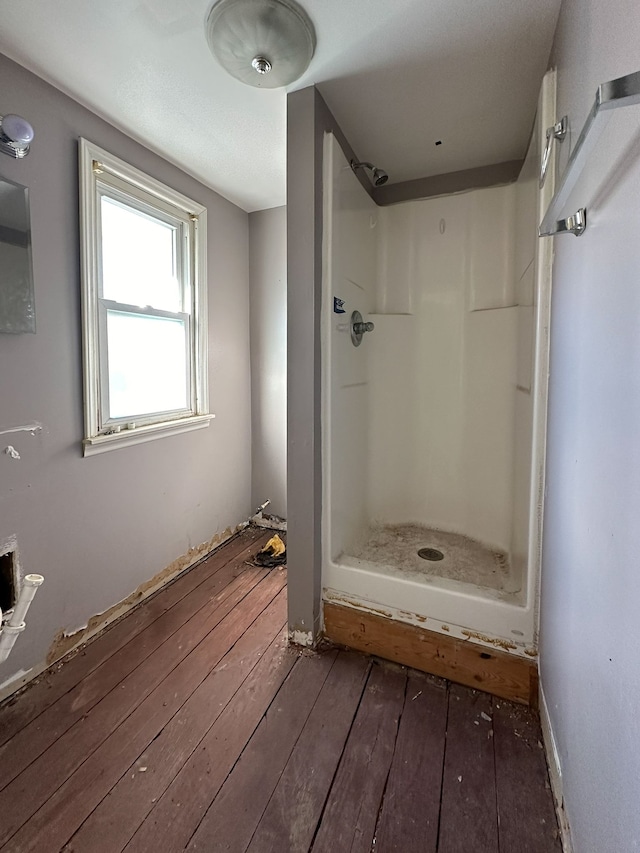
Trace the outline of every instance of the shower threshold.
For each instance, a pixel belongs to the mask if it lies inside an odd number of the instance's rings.
[[[416,582],[433,583],[441,579],[496,591],[500,597],[508,598],[515,597],[521,587],[521,580],[515,576],[507,554],[502,550],[490,547],[472,538],[415,524],[373,525],[361,540],[359,545],[346,551],[344,557],[367,562],[371,571],[398,576]]]

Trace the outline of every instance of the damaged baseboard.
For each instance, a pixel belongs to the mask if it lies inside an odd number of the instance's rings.
[[[277,516],[266,514],[260,512],[251,517],[250,522],[253,525],[263,528],[286,532],[287,528],[287,521]]]
[[[265,510],[271,505],[271,500],[267,498],[256,510],[253,516],[250,516],[249,523],[262,528],[283,531],[287,531],[287,524],[286,520],[278,516],[265,513]]]
[[[551,725],[547,704],[541,682],[539,692],[539,712],[547,763],[549,770],[550,782],[554,800],[563,853],[573,853],[573,848],[569,823],[564,803],[561,767],[555,739]]]
[[[232,528],[228,528],[200,545],[189,549],[187,553],[179,557],[150,579],[144,582],[128,596],[105,611],[90,618],[86,626],[67,634],[62,628],[55,636],[48,651],[45,661],[29,669],[10,676],[0,687],[0,702],[20,690],[51,667],[61,664],[64,659],[76,652],[88,642],[145,600],[173,581],[182,574],[207,558],[215,551],[249,526],[249,521],[244,521]]]
[[[306,648],[312,648],[315,646],[313,633],[300,630],[290,630],[288,635],[290,644]]]

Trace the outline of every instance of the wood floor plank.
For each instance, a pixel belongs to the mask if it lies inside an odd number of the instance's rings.
[[[404,706],[400,722],[394,755],[376,833],[376,849],[385,853],[435,853],[437,846],[448,700],[447,681],[411,673],[408,681]]]
[[[399,721],[404,701],[406,674],[392,670],[385,666],[374,664],[338,769],[312,850],[316,853],[369,853],[372,848],[378,814],[394,751]]]
[[[57,789],[106,738],[167,676],[234,608],[264,576],[264,571],[250,569],[229,584],[222,600],[212,599],[173,635],[151,656],[106,696],[0,793],[0,813],[8,815],[0,827],[0,843],[4,843]]]
[[[246,548],[216,571],[194,590],[179,601],[168,611],[155,620],[132,641],[128,643],[47,709],[0,749],[0,762],[6,771],[0,780],[0,790],[6,786],[77,722],[81,719],[111,691],[139,666],[169,638],[176,635],[194,615],[210,606],[212,599],[222,601],[231,591],[230,584],[240,571],[245,570],[244,560],[255,545]]]
[[[495,736],[495,752],[500,849],[501,853],[561,853],[556,816],[551,795],[547,769],[539,723],[533,712],[511,703],[493,699],[493,721]]]
[[[343,651],[339,655],[327,678],[248,847],[248,853],[272,853],[277,850],[292,853],[308,853],[337,767],[358,707],[370,666],[370,660],[360,655]]]
[[[284,577],[269,577],[253,588],[243,601],[243,607],[234,609],[168,676],[94,752],[78,769],[44,804],[11,840],[8,846],[13,853],[37,853],[47,847],[53,850],[60,850],[82,822],[116,783],[131,764],[131,758],[141,755],[148,746],[220,660],[282,587]]]
[[[42,682],[0,711],[13,734],[0,749],[0,786],[8,775],[19,773],[0,793],[0,853],[170,853],[226,850],[235,853],[419,853],[561,853],[537,718],[520,706],[422,674],[375,662],[354,652],[332,650],[329,657],[294,650],[286,645],[284,570],[270,572],[243,564],[249,553],[236,541],[217,553],[213,567],[202,565],[138,608],[85,648],[87,661],[68,660],[51,679],[52,702]],[[259,533],[254,552],[269,534]]]
[[[254,668],[263,657],[277,655],[284,644],[286,616],[286,590],[282,590],[217,665],[158,736],[139,757],[71,839],[68,849],[78,853],[119,853],[125,846],[203,738]],[[140,773],[140,767],[147,769]]]
[[[266,713],[230,775],[226,780],[187,846],[187,851],[229,851],[244,853],[299,736],[336,659],[337,652],[333,650],[323,654],[301,657]]]
[[[298,653],[283,644],[270,656],[266,655],[252,672],[243,689],[236,694],[166,791],[126,847],[126,853],[148,853],[152,851],[179,851],[183,850],[227,776],[231,771],[238,757],[298,659]]]
[[[25,687],[22,691],[6,699],[0,706],[0,747],[8,740],[124,646],[149,625],[217,571],[243,552],[248,556],[258,550],[265,538],[264,532],[250,528],[235,537],[204,560],[184,573],[115,623],[89,642],[84,649],[54,666]]]
[[[449,701],[438,849],[438,853],[499,853],[496,802],[494,746],[491,697],[487,694],[452,684],[449,691]]]

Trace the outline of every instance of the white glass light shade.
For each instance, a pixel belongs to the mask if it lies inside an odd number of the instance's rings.
[[[211,9],[206,24],[206,33],[211,50],[225,70],[235,78],[252,86],[264,88],[275,88],[285,86],[299,78],[309,65],[315,49],[315,32],[312,22],[301,7],[292,0],[220,0]],[[272,67],[266,73],[257,69],[256,65],[265,66],[261,63],[254,63],[255,59],[266,60]]]
[[[29,153],[30,145],[34,138],[34,132],[30,123],[20,116],[13,114],[7,114],[0,117],[0,151],[16,158],[23,158]]]
[[[13,142],[21,146],[28,145],[33,141],[34,133],[32,126],[23,117],[13,114],[8,114],[3,116],[2,123],[2,128],[5,135]]]

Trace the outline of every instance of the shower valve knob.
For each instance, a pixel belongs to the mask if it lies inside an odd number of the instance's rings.
[[[370,332],[374,330],[374,326],[373,322],[366,322],[364,321],[360,312],[356,310],[351,314],[351,338],[354,346],[359,346],[362,341],[363,336],[365,332]]]

